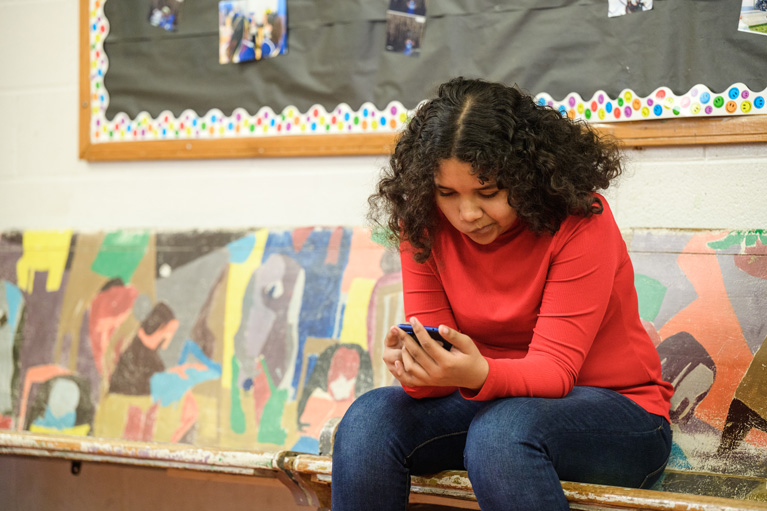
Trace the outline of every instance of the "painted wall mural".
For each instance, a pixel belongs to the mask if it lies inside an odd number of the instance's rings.
[[[320,429],[329,418],[340,417],[355,398],[372,387],[394,384],[381,360],[383,332],[403,318],[399,256],[375,242],[366,229],[346,227],[308,227],[289,230],[182,232],[119,231],[106,233],[42,232],[7,233],[0,236],[0,428],[149,441],[180,442],[213,447],[317,452]],[[671,412],[675,434],[670,468],[767,478],[767,232],[721,232],[638,230],[625,234],[635,268],[641,318],[658,349],[665,378],[676,386]]]

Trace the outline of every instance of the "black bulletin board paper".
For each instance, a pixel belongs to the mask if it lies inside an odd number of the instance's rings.
[[[155,117],[167,109],[176,115],[189,108],[201,115],[215,108],[228,115],[238,106],[252,113],[267,105],[277,112],[290,105],[303,112],[316,104],[330,110],[343,102],[356,110],[365,101],[380,107],[397,100],[410,109],[432,94],[439,83],[458,75],[514,83],[533,94],[544,92],[559,100],[574,91],[587,99],[600,89],[612,97],[627,88],[644,97],[662,85],[681,95],[700,83],[719,93],[738,81],[757,92],[767,88],[767,37],[737,31],[741,0],[654,0],[654,10],[608,19],[607,0],[432,0],[428,3],[424,37],[419,58],[385,51],[387,0],[288,0],[288,54],[272,59],[236,65],[218,64],[218,2],[214,0],[185,0],[177,32],[168,32],[147,23],[149,0],[107,0],[103,7],[110,29],[103,48],[110,62],[103,83],[109,94],[107,120],[122,112],[133,118],[143,111]]]

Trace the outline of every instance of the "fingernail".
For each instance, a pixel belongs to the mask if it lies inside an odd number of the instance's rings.
[[[444,336],[447,336],[449,333],[449,329],[448,327],[444,325],[440,325],[439,328],[439,333]]]
[[[416,317],[411,317],[410,320],[411,325],[415,326],[416,324],[420,324]]]

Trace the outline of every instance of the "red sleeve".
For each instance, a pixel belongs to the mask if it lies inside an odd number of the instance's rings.
[[[412,256],[412,252],[408,243],[403,242],[400,248],[402,273],[404,306],[406,320],[415,315],[423,325],[436,326],[444,324],[456,330],[456,323],[448,300],[442,285],[434,258],[430,257],[425,263],[417,263]],[[454,392],[457,388],[432,386],[411,387],[403,386],[404,390],[412,397],[418,398],[446,396]]]
[[[585,218],[568,217],[555,238],[539,312],[527,354],[521,359],[488,359],[489,372],[484,386],[476,393],[462,388],[463,397],[476,400],[486,400],[511,396],[527,396],[555,398],[563,397],[572,390],[584,361],[598,332],[612,295],[616,271],[624,253],[620,248],[623,241],[611,215],[606,208],[603,214]]]

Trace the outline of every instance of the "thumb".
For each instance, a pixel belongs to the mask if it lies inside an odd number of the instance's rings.
[[[469,345],[473,346],[473,342],[470,337],[455,330],[445,325],[439,325],[439,334],[448,342],[460,351],[466,353]]]
[[[392,348],[397,348],[401,347],[401,342],[398,329],[395,325],[388,332],[384,340],[385,346]]]

